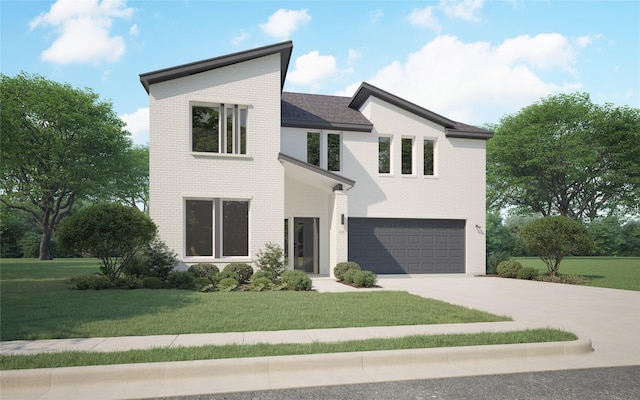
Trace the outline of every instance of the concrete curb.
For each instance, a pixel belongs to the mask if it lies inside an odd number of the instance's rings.
[[[297,387],[304,381],[304,386],[331,385],[383,381],[401,376],[412,377],[421,369],[456,365],[470,362],[512,360],[526,361],[542,357],[569,357],[592,352],[591,339],[580,338],[576,341],[423,349],[282,356],[271,357],[135,364],[0,371],[0,392],[3,398],[21,399],[62,399],[90,397],[94,400],[146,398]]]

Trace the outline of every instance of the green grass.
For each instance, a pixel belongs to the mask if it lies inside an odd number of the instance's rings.
[[[0,370],[17,369],[48,368],[80,366],[139,363],[199,360],[290,355],[388,350],[503,344],[530,343],[557,341],[569,341],[578,339],[574,334],[554,329],[534,329],[522,331],[490,333],[441,335],[424,335],[390,339],[375,339],[334,343],[290,344],[278,344],[236,345],[168,348],[107,353],[77,352],[48,353],[24,356],[0,356]]]
[[[560,265],[559,274],[571,274],[584,276],[587,280],[587,285],[599,287],[640,291],[640,257],[570,257],[563,260]],[[516,258],[525,267],[533,267],[543,272],[547,271],[546,267],[542,261],[538,258]]]
[[[30,340],[60,338],[130,336],[275,330],[454,323],[503,321],[507,318],[401,292],[379,291],[348,293],[281,292],[202,293],[178,290],[118,290],[84,291],[71,290],[64,280],[71,276],[98,272],[99,261],[90,259],[62,259],[50,261],[2,259],[0,267],[0,321],[1,325],[0,340]]]

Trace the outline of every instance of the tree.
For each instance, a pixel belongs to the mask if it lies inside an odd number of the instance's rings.
[[[520,232],[520,236],[527,247],[531,251],[542,259],[545,264],[550,275],[555,276],[558,271],[562,259],[569,255],[576,255],[587,254],[590,250],[592,246],[592,241],[585,226],[580,222],[564,216],[548,216],[533,221],[524,227]]]
[[[113,189],[110,200],[116,201],[135,207],[141,207],[143,212],[148,212],[149,198],[149,147],[140,145],[134,146],[126,150],[121,167],[121,171],[126,171],[126,173],[120,173],[115,176],[112,185]]]
[[[41,76],[22,73],[12,78],[1,74],[0,89],[2,134],[0,152],[2,160],[0,190],[3,194],[0,199],[6,206],[26,212],[38,222],[42,232],[39,253],[40,260],[51,259],[50,242],[54,230],[64,217],[69,214],[75,202],[83,198],[105,198],[112,189],[117,176],[128,173],[120,167],[125,164],[124,157],[131,145],[128,132],[123,129],[124,123],[117,117],[110,102],[100,101],[98,95],[88,89],[82,90],[48,80]]]
[[[592,103],[587,93],[553,95],[523,109],[518,113],[504,117],[494,129],[495,137],[487,143],[487,169],[488,207],[495,209],[512,207],[521,212],[532,212],[545,216],[558,214],[576,219],[588,220],[617,211],[637,213],[640,196],[640,110],[628,107],[615,107],[611,104],[597,105]]]
[[[621,227],[619,219],[614,215],[596,219],[590,222],[587,228],[594,242],[593,255],[600,256],[616,256],[620,252],[620,248],[622,244]]]
[[[116,203],[101,203],[87,206],[65,220],[60,226],[59,239],[62,245],[77,252],[88,254],[102,260],[104,272],[111,282],[115,282],[120,275],[123,268],[127,266],[137,252],[143,249],[151,243],[157,233],[157,227],[149,217],[137,208]]]

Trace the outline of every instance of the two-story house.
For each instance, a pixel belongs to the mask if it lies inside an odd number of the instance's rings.
[[[485,145],[492,132],[451,120],[364,82],[352,97],[344,97],[282,92],[293,46],[290,41],[142,74],[140,79],[150,98],[150,215],[159,227],[159,235],[185,264],[208,262],[223,265],[232,262],[253,263],[257,252],[269,241],[284,247],[287,267],[330,276],[336,263],[349,260],[380,274],[393,273],[414,274],[445,273],[485,274]]]

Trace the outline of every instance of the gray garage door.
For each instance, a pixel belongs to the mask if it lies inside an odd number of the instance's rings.
[[[418,274],[465,273],[465,220],[409,219],[363,218],[348,218],[349,260],[356,262],[364,269],[380,274]]]

